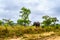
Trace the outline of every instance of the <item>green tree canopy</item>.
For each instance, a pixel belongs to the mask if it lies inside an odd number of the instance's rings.
[[[4,23],[12,26],[14,23],[12,20],[8,19],[3,19],[3,21],[6,22]]]
[[[0,25],[4,24],[3,23],[2,19],[1,21],[0,19]]]
[[[30,9],[28,9],[24,7],[22,7],[20,12],[20,16],[21,18],[17,20],[17,23],[23,25],[29,25],[30,22],[29,17],[30,12],[31,13]]]
[[[53,22],[54,26],[58,20],[56,17],[51,17],[46,15],[46,16],[41,17],[44,19],[42,23],[44,26],[48,26],[52,24]]]

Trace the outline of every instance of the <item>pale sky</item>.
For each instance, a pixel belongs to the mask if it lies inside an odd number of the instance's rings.
[[[16,22],[16,21],[19,17],[19,12],[22,7],[25,7],[30,9],[31,11],[31,15],[30,13],[29,18],[32,22],[37,21],[42,21],[42,17],[43,15],[47,15],[51,16],[56,17],[60,20],[60,0],[0,0],[0,19],[7,18],[7,19],[11,19]]]

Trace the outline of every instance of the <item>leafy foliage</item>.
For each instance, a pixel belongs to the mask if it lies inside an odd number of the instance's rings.
[[[7,25],[12,25],[10,26],[14,25],[14,22],[12,20],[8,19],[3,19],[4,23]]]
[[[4,24],[3,23],[2,19],[1,21],[0,19],[0,25]]]
[[[28,18],[30,13],[31,13],[30,9],[28,9],[24,7],[20,9],[22,10],[20,11],[21,15],[20,14],[21,19],[18,19],[17,22],[18,24],[25,25],[29,25],[30,21],[29,18]]]
[[[52,25],[53,22],[54,26],[57,21],[58,21],[56,17],[50,17],[46,15],[46,16],[41,17],[45,20],[41,23],[45,26],[49,26]]]

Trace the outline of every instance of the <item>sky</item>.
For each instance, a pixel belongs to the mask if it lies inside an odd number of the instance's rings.
[[[33,22],[37,21],[42,22],[42,16],[46,15],[54,17],[57,17],[58,20],[60,20],[60,0],[0,0],[0,19],[3,19],[4,18],[13,20],[14,22],[18,21],[16,20],[19,19],[19,15],[20,13],[19,12],[22,7],[25,7],[30,9],[31,10],[31,14],[29,16],[29,20],[31,20]]]

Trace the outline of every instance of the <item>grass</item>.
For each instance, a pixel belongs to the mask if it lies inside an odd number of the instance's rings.
[[[7,37],[13,38],[14,36],[17,37],[23,36],[25,34],[39,34],[52,31],[56,33],[58,35],[60,35],[60,27],[54,27],[48,26],[50,27],[43,27],[45,28],[41,27],[37,27],[37,28],[34,26],[23,26],[19,25],[11,26],[7,25],[9,26],[2,26],[4,25],[0,26],[0,38],[9,38]],[[33,35],[32,37],[34,37]]]

